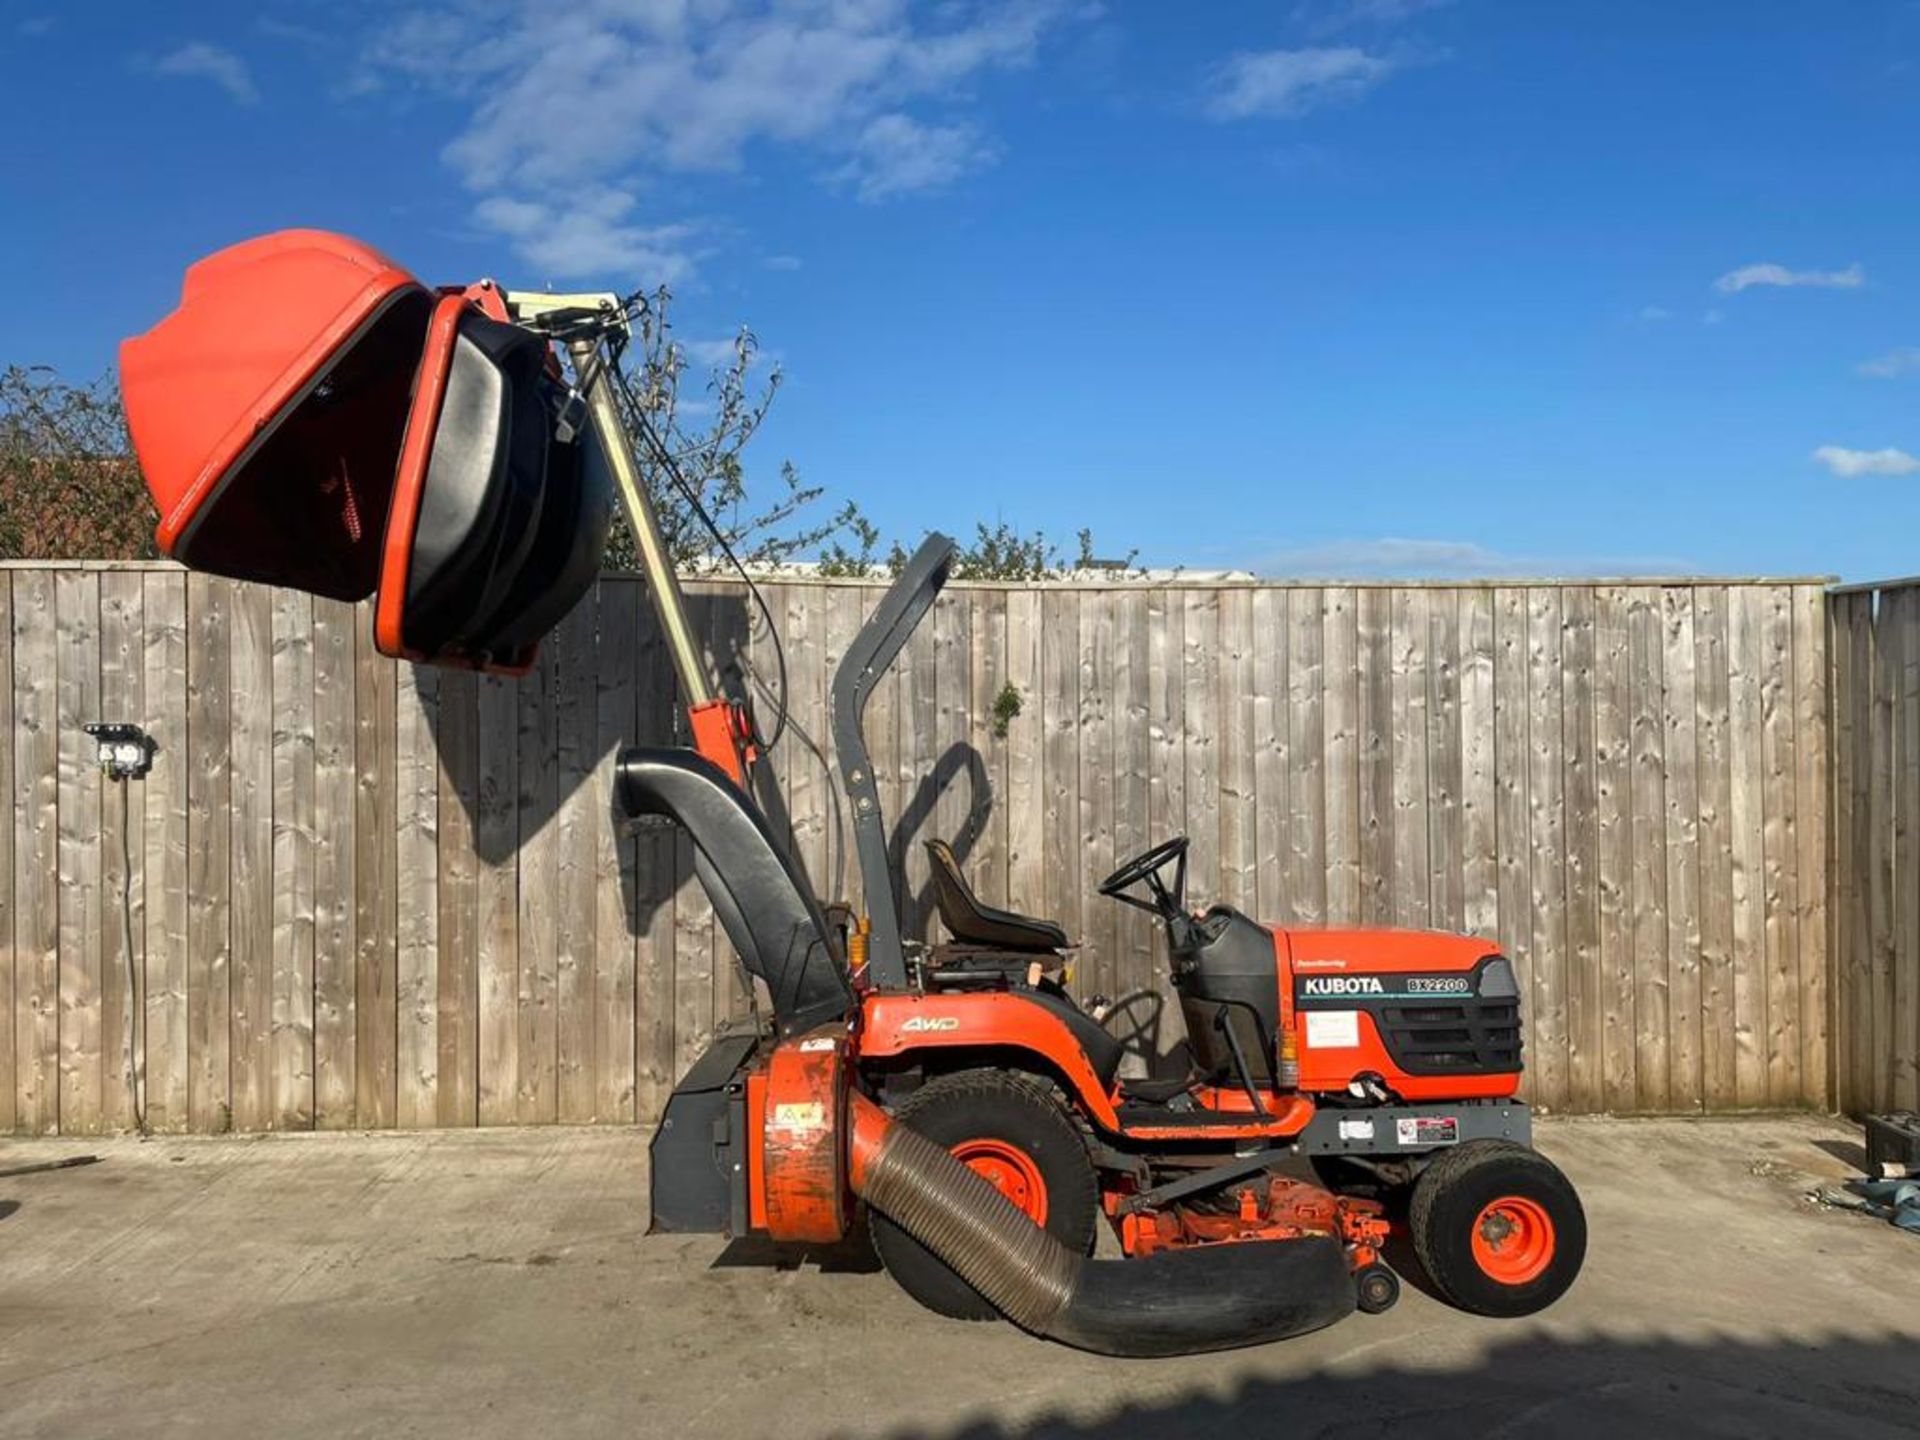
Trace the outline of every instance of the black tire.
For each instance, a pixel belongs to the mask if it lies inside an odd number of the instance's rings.
[[[1431,1280],[1449,1301],[1463,1310],[1488,1316],[1513,1317],[1535,1313],[1554,1302],[1570,1287],[1582,1267],[1587,1243],[1586,1217],[1577,1195],[1561,1171],[1541,1154],[1512,1141],[1473,1141],[1441,1153],[1420,1175],[1412,1194],[1408,1220],[1416,1255]],[[1544,1265],[1521,1279],[1490,1274],[1475,1253],[1475,1233],[1489,1209],[1502,1200],[1514,1200],[1527,1214],[1544,1215],[1547,1226]],[[1484,1221],[1489,1227],[1510,1225],[1503,1212],[1496,1211]],[[1513,1231],[1486,1237],[1505,1245]]]
[[[1400,1293],[1400,1282],[1392,1270],[1384,1264],[1376,1262],[1358,1271],[1355,1276],[1357,1307],[1363,1314],[1383,1314],[1397,1303]]]
[[[895,1119],[951,1150],[969,1140],[990,1139],[1016,1146],[1030,1157],[1046,1191],[1046,1230],[1076,1254],[1091,1253],[1099,1210],[1097,1178],[1083,1137],[1048,1085],[1012,1071],[971,1070],[935,1078],[914,1092],[895,1112]],[[907,1293],[931,1310],[951,1318],[973,1320],[998,1319],[999,1312],[935,1255],[884,1215],[869,1209],[869,1227],[874,1247],[885,1269]]]

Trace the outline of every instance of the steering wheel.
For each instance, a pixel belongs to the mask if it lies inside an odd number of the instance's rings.
[[[1190,843],[1186,836],[1176,836],[1153,847],[1120,866],[1098,886],[1098,893],[1162,916],[1182,914],[1186,864],[1184,860]],[[1145,880],[1153,897],[1151,902],[1124,892]],[[1167,864],[1178,861],[1173,886],[1169,887],[1160,879],[1159,873]]]

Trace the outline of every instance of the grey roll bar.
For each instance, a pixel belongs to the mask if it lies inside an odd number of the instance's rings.
[[[958,546],[949,536],[936,532],[928,534],[857,634],[836,671],[831,689],[833,735],[850,810],[871,929],[868,954],[869,972],[877,988],[904,989],[908,983],[895,884],[877,786],[864,739],[862,717],[874,685],[885,674],[946,584]]]

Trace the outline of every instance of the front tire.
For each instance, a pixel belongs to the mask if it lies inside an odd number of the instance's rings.
[[[1452,1304],[1473,1313],[1503,1318],[1532,1314],[1555,1302],[1571,1286],[1583,1263],[1587,1239],[1585,1213],[1569,1181],[1546,1157],[1514,1142],[1473,1141],[1442,1153],[1423,1171],[1413,1190],[1408,1219],[1415,1251],[1429,1278]]]
[[[1012,1071],[972,1070],[939,1077],[921,1086],[895,1111],[894,1119],[944,1147],[995,1184],[1001,1192],[1075,1254],[1091,1253],[1098,1213],[1097,1179],[1085,1142],[1066,1110],[1043,1083]],[[875,1250],[887,1271],[908,1294],[933,1311],[957,1320],[997,1319],[1000,1313],[931,1251],[885,1216],[869,1208],[869,1228]]]

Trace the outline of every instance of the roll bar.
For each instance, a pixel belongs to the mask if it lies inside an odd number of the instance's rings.
[[[905,988],[908,982],[895,886],[877,785],[864,738],[862,718],[874,686],[890,667],[946,584],[958,546],[952,538],[934,531],[922,542],[854,639],[836,671],[831,689],[833,737],[850,810],[871,930],[868,954],[869,972],[876,987],[886,989]]]

